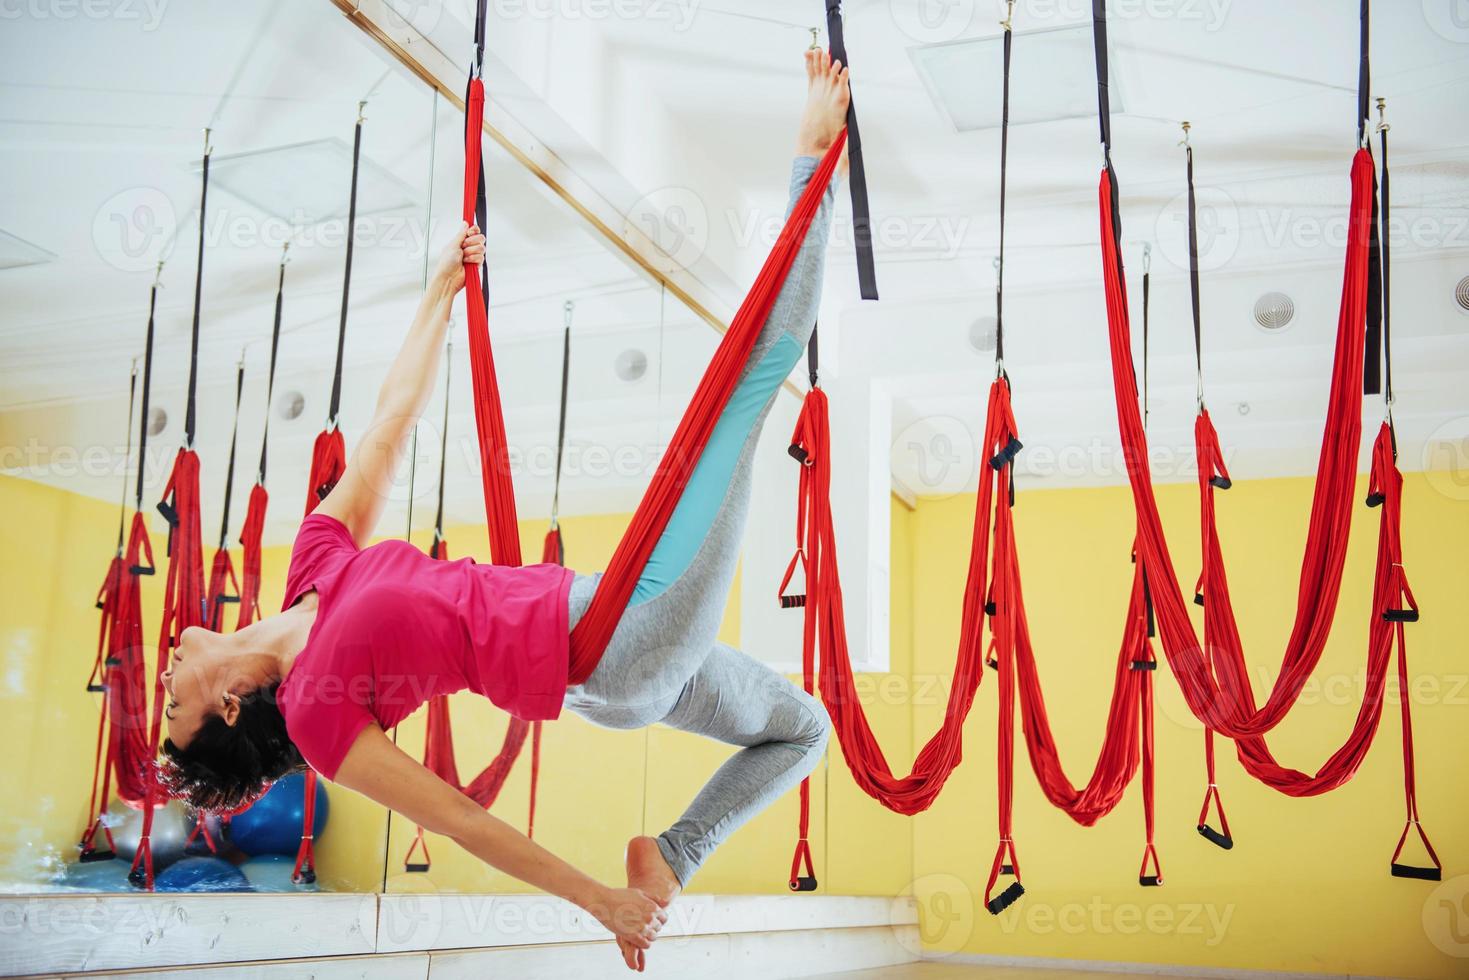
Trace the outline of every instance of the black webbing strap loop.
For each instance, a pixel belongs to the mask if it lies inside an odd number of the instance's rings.
[[[201,165],[201,188],[196,272],[191,334],[190,364],[187,388],[186,412],[184,425],[185,445],[190,448],[194,447],[196,430],[196,396],[203,267],[207,225],[207,196],[209,181],[210,158],[212,150],[209,142],[210,130],[206,128],[204,132],[205,145]]]
[[[445,357],[445,390],[443,414],[441,430],[441,448],[437,495],[437,506],[434,526],[433,553],[437,558],[438,546],[443,540],[445,484],[452,368],[452,340],[446,344]]]
[[[1435,867],[1425,867],[1406,865],[1395,862],[1391,863],[1391,873],[1394,877],[1432,881],[1442,881],[1442,869]]]
[[[1369,109],[1371,81],[1370,58],[1370,0],[1360,0],[1359,67],[1358,89],[1357,132],[1359,146],[1367,146],[1366,128],[1370,113]]]
[[[143,375],[140,410],[139,439],[139,462],[136,480],[135,509],[142,510],[145,475],[147,467],[146,450],[149,424],[151,383],[155,329],[156,298],[159,289],[163,262],[158,262],[155,280],[151,287],[143,364]]]
[[[559,525],[559,495],[563,463],[569,382],[570,332],[575,303],[571,300],[567,300],[564,305],[563,352],[561,371],[558,431],[554,471],[553,496],[551,510],[551,528],[556,529]]]
[[[862,151],[854,98],[849,101],[846,121],[850,192],[857,268],[861,298],[865,300],[878,300],[878,294],[875,275],[870,210]],[[841,7],[841,0],[826,0],[827,30],[831,57],[850,69],[850,63],[844,41]]]
[[[1142,265],[1143,269],[1142,282],[1142,418],[1144,431],[1146,431],[1150,413],[1149,396],[1149,363],[1150,327],[1149,323],[1150,287],[1151,243],[1144,243]]]
[[[1374,224],[1374,232],[1380,231],[1380,276],[1382,387],[1386,408],[1386,417],[1390,429],[1394,429],[1392,417],[1393,395],[1391,362],[1390,289],[1390,190],[1388,152],[1388,126],[1383,120],[1378,127],[1381,157],[1381,167],[1379,187],[1379,221]],[[1377,99],[1379,114],[1385,114],[1385,99]],[[1375,351],[1369,347],[1369,362],[1376,367]],[[1395,430],[1393,436],[1394,457],[1396,458]]]
[[[487,0],[477,0],[476,9],[476,16],[473,31],[475,46],[474,64],[471,74],[482,74],[487,16]]]
[[[1203,412],[1203,395],[1201,316],[1200,285],[1198,250],[1197,210],[1194,171],[1194,159],[1191,145],[1188,140],[1189,123],[1184,121],[1183,126],[1186,158],[1187,210],[1187,236],[1191,309],[1196,365],[1198,411]]]
[[[264,422],[262,432],[261,448],[256,480],[258,484],[263,485],[266,477],[267,465],[268,432],[273,399],[273,391],[282,321],[283,301],[283,287],[289,242],[283,248],[278,275],[278,286],[275,301],[274,314],[270,349]]]
[[[235,413],[228,456],[222,512],[219,549],[227,548],[229,522],[237,447],[238,426],[243,389],[244,369],[243,355],[237,366],[237,387]],[[231,600],[222,600],[239,602],[237,595]]]
[[[812,388],[819,386],[819,345],[818,340],[819,322],[813,325],[812,333],[807,348],[808,379]]]
[[[335,428],[338,421],[342,383],[344,348],[349,306],[350,285],[353,261],[362,132],[364,118],[361,114],[366,102],[359,102],[357,119],[354,129],[354,136],[346,244],[346,251],[338,334],[333,378],[327,422],[328,428]]]
[[[126,472],[131,456],[131,437],[138,381],[138,365],[135,357],[130,368],[129,398],[129,407],[125,432],[125,450],[123,464],[124,475],[122,499],[120,507],[116,552],[117,557],[122,557],[124,553],[127,507],[128,482]],[[98,608],[103,608],[99,601]]]
[[[1094,52],[1098,100],[1099,134],[1104,153],[1104,161],[1110,169],[1111,130],[1110,125],[1110,99],[1108,83],[1109,68],[1108,63],[1108,40],[1106,18],[1106,0],[1092,0],[1092,13]]]
[[[1010,118],[1010,106],[1013,35],[1012,23],[1014,0],[1008,0],[1006,18],[1003,24],[1003,68],[999,198],[998,207],[999,231],[997,256],[995,261],[996,283],[996,324],[995,357],[997,377],[1004,373],[1003,285],[1004,272],[1007,187],[1008,133]]]

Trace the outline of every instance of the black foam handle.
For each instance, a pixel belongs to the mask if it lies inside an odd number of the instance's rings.
[[[429,863],[405,863],[405,871],[409,873],[427,873],[430,869]]]
[[[105,609],[105,605],[104,601],[99,599],[94,605],[97,610],[101,610]]]
[[[80,853],[77,859],[79,863],[93,863],[113,859],[117,856],[113,850],[85,850]]]
[[[1023,446],[1019,439],[1012,435],[1004,448],[994,455],[990,460],[991,467],[997,471],[1002,469],[1013,460]]]
[[[1002,893],[986,903],[986,908],[992,915],[998,915],[1021,897],[1025,892],[1024,887],[1018,880],[1010,884]]]
[[[150,576],[155,575],[156,571],[155,566],[132,565],[129,570],[132,575],[137,576]]]
[[[130,885],[136,889],[144,889],[147,883],[145,869],[141,862],[137,867],[133,868],[128,874],[127,879]]]
[[[1153,660],[1133,660],[1130,665],[1130,669],[1141,671],[1152,671],[1156,670],[1157,662]]]
[[[121,666],[122,661],[119,659],[110,655],[104,659],[104,665],[108,667],[114,667]]]
[[[293,883],[297,885],[308,885],[315,884],[318,879],[313,867],[307,866],[302,868],[301,872],[293,877]]]
[[[1372,493],[1367,496],[1365,503],[1369,507],[1377,507],[1381,505],[1385,502],[1385,495],[1381,493]]]
[[[89,683],[86,687],[86,691],[89,693],[107,693],[108,688],[105,684],[95,683]]]
[[[1383,612],[1382,617],[1386,622],[1396,622],[1409,623],[1419,621],[1419,612],[1415,609],[1407,608],[1409,609],[1388,609]]]
[[[814,875],[808,876],[800,876],[790,881],[789,886],[790,890],[794,892],[811,892],[816,890],[818,886],[818,881]]]
[[[797,595],[784,595],[780,596],[780,605],[782,609],[799,608],[805,607],[807,603],[807,597],[804,593]]]
[[[1209,479],[1209,484],[1219,490],[1229,490],[1232,486],[1232,481],[1228,477],[1216,474]]]
[[[990,669],[997,670],[999,665],[998,660],[994,658],[990,658],[986,660],[986,664]]]
[[[1002,875],[1008,875],[1012,876],[1015,874],[1013,866],[1009,864],[1002,864],[999,873]]]
[[[1193,599],[1194,604],[1202,607],[1205,606],[1205,602],[1203,594],[1200,592],[1196,592]]]
[[[1232,837],[1219,832],[1206,824],[1202,824],[1197,827],[1198,833],[1205,839],[1224,850],[1231,850],[1234,845]]]
[[[1162,882],[1160,875],[1139,875],[1139,885],[1147,887],[1153,887],[1160,886]]]
[[[995,616],[997,612],[997,607],[995,602],[992,600],[985,603],[984,610],[985,614],[989,616]]]
[[[788,448],[787,453],[800,464],[806,464],[809,458],[809,453],[803,448],[797,444],[791,444]]]
[[[241,597],[237,595],[222,595],[217,597],[216,601],[221,604],[228,603],[237,604],[241,602]]]
[[[170,526],[176,528],[179,524],[179,519],[177,511],[174,506],[165,501],[159,501],[156,507],[157,511],[162,515]]]
[[[1394,877],[1432,881],[1441,881],[1441,869],[1434,867],[1424,867],[1405,865],[1394,862],[1391,866],[1391,873]]]

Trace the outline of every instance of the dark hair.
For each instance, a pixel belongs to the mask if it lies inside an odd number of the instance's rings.
[[[276,779],[305,768],[304,760],[289,736],[276,699],[278,683],[241,697],[236,723],[231,727],[220,714],[207,718],[185,749],[165,739],[161,779],[170,792],[195,809],[226,812],[242,809],[261,795]]]

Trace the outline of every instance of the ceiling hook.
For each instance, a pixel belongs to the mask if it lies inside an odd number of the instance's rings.
[[[288,255],[291,244],[290,240],[288,238],[283,244],[282,253],[280,261],[280,265],[283,267],[289,263]]]
[[[358,112],[356,122],[359,126],[365,121],[364,108],[369,103],[365,99],[358,102]]]
[[[1191,128],[1191,123],[1186,120],[1181,123],[1181,129],[1183,133],[1183,138],[1178,145],[1191,149],[1190,139],[1189,135]]]
[[[564,327],[569,330],[572,324],[572,318],[575,305],[575,301],[569,299],[563,304],[564,322]]]
[[[807,50],[821,50],[821,46],[819,42],[819,27],[810,27],[808,29],[811,35],[811,42]]]
[[[1015,0],[1007,0],[1007,9],[1005,19],[999,23],[1005,32],[1012,32],[1012,20]]]
[[[206,158],[212,154],[212,147],[210,142],[210,138],[212,130],[210,127],[205,127],[203,131],[203,139],[204,145],[203,154]]]
[[[1143,253],[1142,266],[1144,274],[1150,273],[1152,246],[1150,242],[1143,242]]]
[[[154,288],[162,288],[161,283],[161,277],[162,271],[165,265],[165,260],[160,259],[156,264],[155,279],[153,284]]]
[[[1390,130],[1390,125],[1385,122],[1385,109],[1386,99],[1379,96],[1376,100],[1376,107],[1378,112],[1379,118],[1378,124],[1376,128],[1376,133],[1383,133]]]

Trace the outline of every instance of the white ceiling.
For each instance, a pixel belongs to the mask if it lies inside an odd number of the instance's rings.
[[[394,63],[326,0],[170,3],[158,23],[24,18],[0,33],[0,228],[57,255],[54,263],[0,272],[0,435],[23,473],[108,498],[122,487],[114,466],[67,464],[51,446],[120,448],[129,358],[140,352],[152,259],[177,227],[160,306],[156,401],[180,416],[191,305],[200,128],[211,123],[217,157],[330,138],[350,143],[357,101],[370,93],[363,154],[408,190],[412,206],[372,214],[354,266],[343,422],[350,439],[416,300],[425,239],[455,217],[460,181],[460,114]],[[1355,133],[1356,5],[1309,0],[1284,5],[1255,0],[1115,0],[1110,24],[1119,112],[1113,132],[1131,274],[1146,242],[1154,245],[1153,436],[1160,449],[1187,455],[1194,387],[1183,248],[1181,119],[1192,121],[1202,216],[1207,376],[1221,433],[1238,475],[1310,472],[1319,444],[1341,260],[1340,228]],[[799,55],[823,6],[764,0],[491,5],[491,57],[519,121],[609,198],[662,218],[659,243],[733,305],[765,252],[764,227],[779,219],[801,85]],[[918,70],[922,47],[997,36],[1001,3],[866,0],[846,7],[878,245],[881,303],[860,304],[849,247],[833,247],[822,313],[830,369],[894,392],[895,475],[920,491],[946,489],[904,445],[973,437],[990,359],[966,345],[971,322],[992,311],[999,137],[993,128],[957,133]],[[518,165],[490,145],[492,303],[511,437],[532,459],[518,485],[524,513],[545,513],[554,435],[562,300],[578,298],[570,431],[580,447],[563,495],[566,510],[609,511],[630,506],[713,344],[713,333],[670,299],[660,332],[660,292]],[[1451,289],[1469,270],[1469,39],[1433,0],[1402,6],[1380,0],[1373,35],[1374,94],[1386,97],[1392,125],[1397,415],[1411,465],[1429,439],[1469,437],[1469,318],[1454,312]],[[1012,128],[1007,226],[1007,360],[1027,441],[1073,463],[1032,466],[1033,479],[1066,484],[1117,482],[1096,245],[1096,122],[1091,116]],[[201,443],[208,500],[228,443],[234,362],[246,351],[245,459],[256,453],[280,223],[220,188],[211,195],[201,349]],[[342,237],[313,226],[292,246],[279,384],[306,396],[302,418],[272,426],[272,484],[285,534],[325,405],[340,293]],[[1082,0],[1021,0],[1015,14],[1016,106],[1074,101],[1060,74],[1021,67],[1056,28],[1086,22]],[[450,518],[475,520],[480,508],[468,398],[455,397],[448,487]],[[468,0],[398,4],[455,61],[468,58]],[[1254,327],[1249,308],[1268,289],[1296,299],[1296,324],[1277,336]],[[648,376],[632,386],[615,380],[613,360],[629,347],[649,355]],[[149,454],[156,486],[180,435],[174,422]],[[418,505],[431,510],[435,452],[424,451]],[[163,234],[121,233],[150,207]],[[998,80],[967,95],[998,104]],[[347,173],[318,196],[345,200]],[[460,355],[454,381],[463,397],[468,375]],[[844,203],[835,237],[850,242]]]

